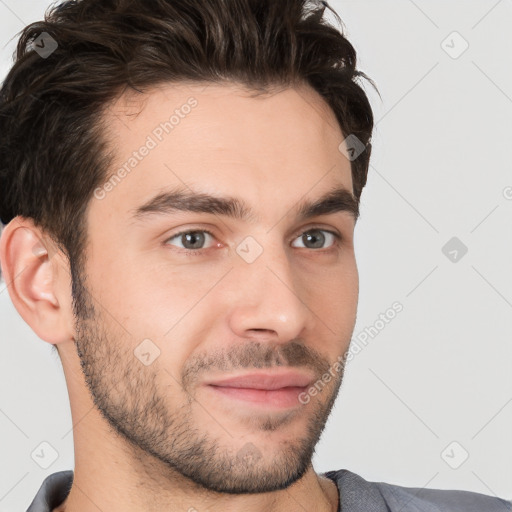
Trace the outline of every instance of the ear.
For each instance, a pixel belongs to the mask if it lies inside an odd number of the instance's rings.
[[[23,319],[41,339],[53,344],[57,344],[72,340],[74,336],[71,289],[71,282],[67,259],[62,257],[62,251],[58,251],[51,239],[29,219],[18,216],[3,228],[0,240],[0,262],[2,273],[13,304]]]

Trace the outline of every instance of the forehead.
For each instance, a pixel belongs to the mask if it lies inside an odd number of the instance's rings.
[[[266,212],[275,214],[278,206],[291,205],[306,197],[320,196],[332,188],[343,186],[352,192],[351,162],[337,149],[344,138],[334,114],[325,101],[310,87],[280,89],[258,95],[236,84],[179,84],[160,85],[143,94],[131,92],[123,95],[107,109],[104,115],[105,132],[114,156],[109,172],[110,184],[99,208],[109,208],[125,215],[160,190],[188,186],[197,191],[241,197],[251,205],[266,204]]]

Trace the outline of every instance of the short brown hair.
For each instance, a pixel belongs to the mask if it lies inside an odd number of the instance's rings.
[[[364,73],[356,70],[356,52],[342,32],[326,21],[324,11],[328,8],[341,25],[339,17],[325,2],[305,0],[75,0],[63,2],[47,11],[44,21],[32,23],[23,30],[17,45],[16,60],[2,85],[0,97],[0,220],[5,224],[18,215],[29,218],[48,233],[69,258],[73,277],[80,268],[87,238],[86,211],[94,190],[108,179],[110,158],[99,120],[106,105],[128,89],[144,92],[148,87],[168,82],[237,82],[255,91],[274,86],[289,86],[306,83],[316,90],[333,110],[345,136],[354,135],[367,147],[352,163],[353,192],[358,202],[366,181],[370,157],[373,116],[367,96],[358,82],[361,77],[373,84]],[[44,46],[44,42],[55,45],[52,54],[43,56],[34,45]]]

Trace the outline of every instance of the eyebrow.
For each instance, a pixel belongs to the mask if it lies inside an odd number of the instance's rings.
[[[220,215],[247,222],[254,221],[257,217],[253,210],[243,201],[237,198],[229,196],[219,196],[197,192],[182,187],[178,187],[172,190],[159,193],[137,208],[130,210],[132,214],[131,218],[138,223],[145,221],[154,216],[169,215],[178,211],[188,212],[209,213]],[[343,187],[338,187],[331,190],[314,201],[308,199],[299,202],[296,208],[298,220],[303,221],[313,217],[341,212],[348,212],[356,222],[359,216],[359,203],[350,191]]]

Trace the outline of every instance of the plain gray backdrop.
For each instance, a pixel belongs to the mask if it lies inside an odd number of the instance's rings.
[[[512,499],[512,167],[510,161],[512,133],[512,4],[511,0],[448,1],[442,0],[339,0],[330,2],[344,20],[345,32],[358,51],[359,67],[376,81],[382,100],[367,86],[375,114],[376,124],[368,182],[363,194],[355,240],[360,280],[360,299],[351,358],[339,397],[317,450],[314,461],[317,472],[347,468],[368,479],[415,487],[464,489]],[[0,282],[0,512],[25,510],[47,474],[74,467],[72,424],[67,391],[60,361],[50,351],[50,345],[36,337],[12,305],[5,282]],[[1,78],[9,69],[16,39],[11,38],[28,23],[41,19],[48,0],[0,0]],[[33,454],[43,447],[54,455],[43,469]],[[380,315],[392,316],[392,305],[400,304],[403,310],[385,323]]]

